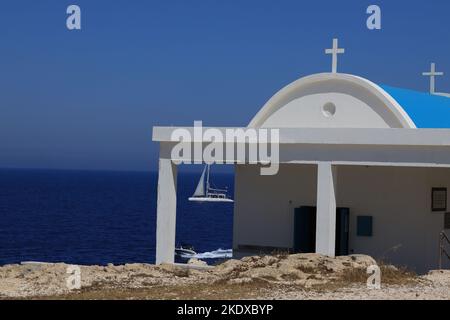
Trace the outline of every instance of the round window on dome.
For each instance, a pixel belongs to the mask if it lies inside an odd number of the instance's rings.
[[[330,117],[334,116],[336,112],[336,108],[335,104],[329,102],[325,104],[324,104],[322,108],[322,112],[325,117]]]

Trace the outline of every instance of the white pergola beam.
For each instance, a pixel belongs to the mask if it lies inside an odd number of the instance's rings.
[[[450,146],[450,129],[392,129],[388,128],[384,129],[380,128],[371,129],[359,128],[279,128],[279,140],[280,144],[303,144],[342,145],[359,145],[406,146]],[[171,137],[173,132],[178,129],[183,129],[189,131],[193,137],[194,127],[153,127],[153,141],[158,142],[172,142]],[[249,128],[241,127],[215,128],[223,133],[226,138],[226,130],[236,130],[240,129],[245,130]],[[233,141],[224,139],[224,143],[232,143]],[[209,127],[203,127],[206,131]],[[199,142],[194,140],[191,142]]]

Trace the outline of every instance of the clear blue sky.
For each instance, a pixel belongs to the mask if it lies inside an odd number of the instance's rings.
[[[0,167],[135,170],[155,170],[157,166],[157,144],[151,142],[151,128],[155,125],[192,125],[194,120],[203,120],[205,125],[244,126],[272,94],[285,85],[301,76],[330,70],[330,58],[322,51],[331,46],[332,37],[339,37],[340,43],[348,51],[340,60],[340,71],[360,75],[378,83],[424,91],[428,88],[428,80],[420,75],[433,60],[446,75],[438,80],[437,90],[450,92],[450,0],[336,1],[201,0],[159,1],[13,0],[0,3]],[[379,4],[382,10],[382,31],[369,31],[366,27],[366,7],[371,4]],[[82,31],[66,30],[66,9],[69,4],[78,4],[82,11]]]

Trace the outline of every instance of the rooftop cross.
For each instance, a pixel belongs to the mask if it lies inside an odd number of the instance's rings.
[[[325,52],[327,54],[331,54],[332,56],[332,73],[337,73],[338,55],[338,54],[342,54],[345,53],[345,49],[338,48],[338,39],[334,38],[336,39],[333,39],[333,48],[331,49],[326,49]]]
[[[424,71],[423,76],[429,76],[430,78],[430,93],[434,94],[435,92],[435,77],[438,76],[442,76],[445,74],[442,72],[436,72],[436,67],[435,63],[431,63],[431,68],[430,72],[425,72]]]

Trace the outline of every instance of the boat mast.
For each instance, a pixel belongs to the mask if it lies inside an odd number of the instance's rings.
[[[210,166],[211,165],[207,164],[207,172],[206,187],[206,195],[208,198],[210,186],[209,181],[210,170]]]

